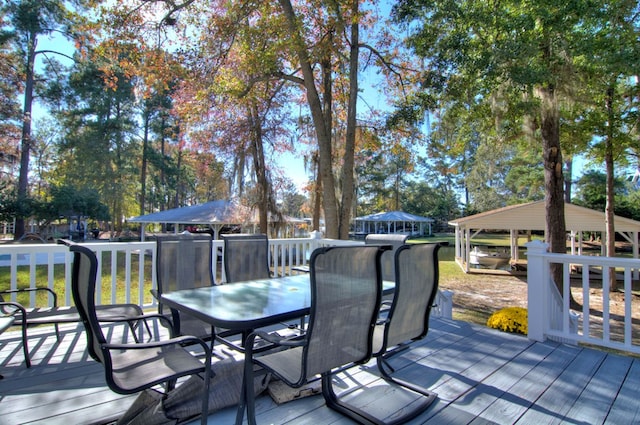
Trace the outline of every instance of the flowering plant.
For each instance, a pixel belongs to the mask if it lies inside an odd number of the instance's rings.
[[[520,333],[526,335],[528,331],[528,313],[526,309],[521,307],[510,307],[499,310],[490,316],[487,322],[488,327],[508,332]]]

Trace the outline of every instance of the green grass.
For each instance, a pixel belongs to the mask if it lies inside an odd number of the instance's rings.
[[[111,270],[111,253],[104,252],[102,258],[101,303],[111,303],[111,283],[112,279]],[[120,251],[117,255],[116,293],[114,302],[121,303],[126,302],[125,287],[125,254]],[[65,280],[63,264],[55,264],[53,268],[54,290],[58,296],[59,305],[65,305]],[[48,306],[48,294],[43,291],[37,291],[36,305],[31,305],[29,293],[17,293],[17,302],[27,306]],[[132,302],[137,303],[138,290],[137,273],[139,265],[139,256],[131,255],[131,269],[132,281],[130,282]],[[152,297],[150,293],[152,274],[152,266],[150,258],[146,258],[144,268],[145,272],[144,293],[144,303],[152,303]],[[28,288],[30,284],[29,266],[17,266],[17,285],[18,289]],[[46,287],[48,279],[48,265],[37,265],[35,271],[37,287]],[[0,291],[10,289],[10,267],[0,267]]]
[[[448,282],[464,279],[481,279],[482,277],[466,275],[454,261],[454,237],[447,235],[439,235],[432,237],[412,240],[409,242],[448,242],[449,246],[442,247],[439,252],[440,266],[440,286],[446,288]],[[102,286],[101,291],[102,303],[111,303],[111,254],[104,252],[102,260]],[[458,305],[454,312],[454,319],[485,325],[490,312],[482,310],[469,309]],[[120,303],[125,302],[125,254],[121,252],[117,256],[118,268],[116,279],[116,302]],[[65,296],[64,265],[58,264],[54,266],[54,290],[58,295],[60,304],[64,304]],[[134,254],[131,258],[131,273],[132,277],[131,290],[132,302],[137,303],[138,290],[137,275],[139,257]],[[152,297],[150,293],[152,274],[152,265],[149,257],[145,257],[145,280],[144,303],[152,303]],[[29,288],[29,266],[19,266],[17,276],[18,288]],[[48,265],[37,265],[36,270],[36,286],[45,286],[47,281]],[[10,289],[10,272],[9,267],[0,267],[0,290]],[[36,306],[48,306],[47,294],[39,293]],[[23,293],[18,295],[17,301],[26,305],[30,305],[29,294]],[[504,241],[508,246],[508,234]],[[490,238],[497,243],[499,238]]]

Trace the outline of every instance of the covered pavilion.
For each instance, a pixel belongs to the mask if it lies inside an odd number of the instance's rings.
[[[173,225],[176,232],[178,232],[179,227],[204,226],[213,233],[213,239],[218,239],[222,229],[229,226],[243,227],[256,232],[257,215],[249,209],[234,201],[226,200],[216,200],[201,204],[176,208],[135,217],[127,220],[132,223],[149,224],[156,223]],[[286,217],[277,218],[269,215],[269,222],[275,226],[276,232],[281,233],[282,229],[282,223],[295,226],[305,224],[305,220]],[[145,239],[145,226],[142,227],[141,241]],[[291,233],[284,229],[284,234],[295,233],[295,228]]]
[[[419,216],[400,211],[390,211],[377,213],[355,218],[355,230],[356,234],[385,233],[402,233],[412,235],[431,235],[433,219]]]
[[[514,205],[450,221],[449,224],[455,228],[455,260],[465,272],[475,271],[470,268],[470,257],[472,250],[473,238],[483,231],[510,231],[510,244],[511,262],[516,264],[519,260],[518,247],[518,236],[524,231],[529,239],[532,231],[544,231],[546,226],[545,219],[545,207],[544,200],[522,204]],[[605,232],[605,213],[572,204],[565,203],[565,217],[566,229],[569,235],[570,246],[572,255],[581,255],[583,250],[583,232]],[[629,242],[632,246],[633,258],[639,258],[639,243],[640,222],[615,215],[614,222],[616,232]],[[603,250],[602,255],[607,255]]]
[[[165,224],[172,224],[177,232],[180,225],[187,226],[206,226],[213,231],[214,239],[218,238],[220,231],[223,227],[231,225],[241,225],[247,222],[251,216],[250,211],[235,202],[227,200],[216,200],[201,204],[176,208],[135,217],[127,221],[134,223],[139,223],[144,225],[156,223]],[[144,241],[144,232],[145,226],[141,226],[143,227],[141,238]]]

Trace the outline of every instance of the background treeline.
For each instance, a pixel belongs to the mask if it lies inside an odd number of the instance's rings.
[[[61,216],[85,216],[121,231],[128,217],[216,199],[236,199],[259,212],[261,228],[270,214],[324,218],[340,238],[350,217],[396,209],[433,218],[442,223],[460,216],[545,197],[545,159],[548,158],[542,91],[552,91],[560,141],[565,200],[603,211],[609,201],[619,215],[640,219],[635,172],[638,165],[638,71],[640,63],[637,2],[621,1],[524,4],[516,1],[503,2],[504,14],[483,1],[404,1],[373,4],[364,1],[234,2],[203,0],[176,2],[154,1],[13,0],[2,2],[0,44],[0,221],[35,219],[44,224]],[[305,177],[293,182],[285,156],[303,161]],[[580,158],[588,172],[577,177],[573,174],[573,158]],[[544,40],[549,50],[538,51]]]

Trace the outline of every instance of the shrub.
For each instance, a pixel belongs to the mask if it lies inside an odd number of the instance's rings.
[[[527,309],[520,307],[508,307],[500,310],[491,315],[487,321],[487,325],[488,327],[508,332],[520,333],[526,335],[528,332],[528,314]]]

